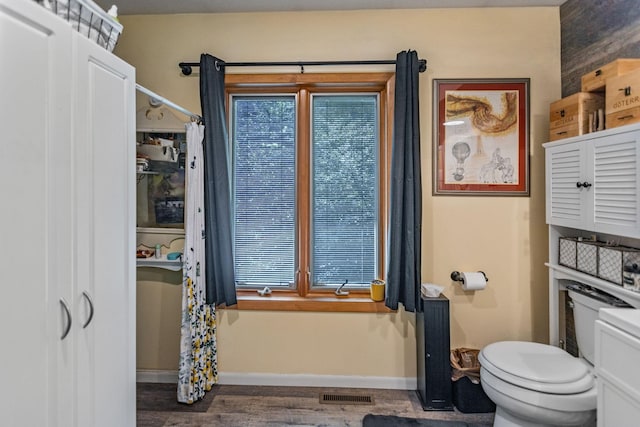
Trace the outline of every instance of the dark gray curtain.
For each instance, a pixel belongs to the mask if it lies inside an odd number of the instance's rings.
[[[421,245],[422,194],[421,187],[420,140],[418,87],[419,67],[417,51],[404,51],[397,54],[396,62],[395,103],[394,126],[392,148],[390,196],[390,217],[386,306],[394,310],[398,308],[398,303],[402,303],[407,311],[414,311],[420,309]]]
[[[206,285],[206,303],[211,304],[236,305],[235,274],[232,242],[231,203],[228,162],[228,149],[225,104],[225,81],[224,61],[207,54],[202,54],[200,61],[200,91],[201,105],[205,127],[204,143],[205,189],[205,237],[206,259],[205,263]]]

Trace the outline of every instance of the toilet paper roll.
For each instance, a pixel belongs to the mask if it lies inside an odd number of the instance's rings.
[[[485,289],[487,282],[484,274],[480,272],[462,272],[462,279],[463,277],[462,286],[463,290],[481,290]]]

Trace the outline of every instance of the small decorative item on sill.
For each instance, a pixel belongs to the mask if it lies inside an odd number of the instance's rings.
[[[372,280],[370,287],[370,291],[371,299],[377,302],[385,300],[385,282],[381,280]]]

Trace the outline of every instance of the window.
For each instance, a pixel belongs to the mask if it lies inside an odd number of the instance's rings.
[[[369,300],[369,285],[373,279],[384,279],[384,250],[386,227],[390,107],[388,96],[392,73],[364,74],[227,75],[233,207],[233,239],[239,308],[379,311],[381,306]],[[256,292],[267,286],[273,291],[270,297],[259,297]],[[342,284],[350,295],[337,297],[334,292]]]
[[[294,278],[296,263],[296,197],[295,193],[296,121],[296,101],[294,96],[249,96],[233,96],[231,122],[233,171],[232,180],[233,187],[234,247],[237,287],[295,287]]]

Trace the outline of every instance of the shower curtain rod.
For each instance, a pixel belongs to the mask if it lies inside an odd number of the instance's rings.
[[[142,92],[165,105],[178,111],[190,117],[191,118],[195,117],[198,121],[202,120],[201,116],[193,113],[178,105],[167,99],[144,87],[136,83],[136,90]]]
[[[325,66],[348,65],[367,65],[396,64],[396,60],[364,60],[360,61],[301,61],[279,62],[222,62],[225,67],[235,66],[239,67],[248,66],[296,66],[301,68],[301,72],[304,73],[304,66]],[[201,63],[195,62],[181,62],[177,65],[180,67],[183,74],[189,76],[192,72],[192,67],[199,67]],[[419,59],[419,72],[424,72],[427,68],[427,61],[424,59]]]

